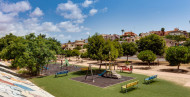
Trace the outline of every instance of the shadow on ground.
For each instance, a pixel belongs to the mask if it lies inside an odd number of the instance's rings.
[[[177,70],[179,69],[160,69],[159,71],[165,72],[176,73],[180,73],[185,74],[189,72],[189,71],[182,69]]]
[[[152,68],[150,67],[135,67],[134,69],[146,70],[150,70]]]

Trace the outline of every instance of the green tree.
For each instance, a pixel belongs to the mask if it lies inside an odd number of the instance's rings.
[[[114,41],[113,43],[115,48],[118,50],[118,55],[119,53],[118,57],[124,56],[123,55],[123,50],[122,46],[118,41]]]
[[[105,43],[105,44],[103,48],[102,57],[103,55],[103,60],[107,60],[108,62],[108,60],[113,61],[117,58],[118,58],[119,54],[117,48],[115,48],[114,44],[115,43],[109,40],[108,39]]]
[[[131,56],[135,55],[138,49],[137,45],[135,43],[131,42],[132,43],[125,42],[121,44],[123,45],[122,46],[124,55],[127,55],[127,62],[128,60],[128,56],[130,55]]]
[[[137,55],[138,59],[142,60],[143,62],[147,62],[150,68],[150,62],[152,62],[156,59],[156,55],[150,50],[144,50],[146,51],[142,51]]]
[[[86,49],[88,45],[84,44],[86,45],[83,45],[83,49]]]
[[[163,38],[155,34],[151,34],[151,35],[146,36],[139,39],[141,40],[137,41],[138,49],[139,52],[146,50],[150,50],[154,52],[152,53],[156,53],[155,54],[160,56],[164,54],[165,50],[166,47],[165,42]]]
[[[99,36],[97,32],[96,34],[89,38],[88,39],[88,44],[87,49],[88,55],[91,59],[100,60],[102,64],[103,56],[102,55],[103,49],[105,42],[104,38],[100,35]]]
[[[67,58],[68,56],[70,61],[70,58],[72,55],[72,50],[65,50],[65,55]]]
[[[16,41],[14,40],[18,37],[16,36],[11,33],[9,35],[5,35],[7,36],[1,38],[0,41],[0,51],[1,51],[9,45],[10,45],[12,41]]]
[[[88,52],[83,53],[81,54],[81,58],[88,58]]]
[[[123,36],[124,29],[121,30]]]
[[[188,47],[179,46],[181,47],[177,46],[175,47],[169,47],[166,52],[166,57],[165,57],[168,62],[169,62],[171,66],[178,66],[178,70],[180,65],[182,63],[189,63],[190,61],[190,49],[186,48]]]
[[[189,47],[190,47],[190,39],[183,44],[183,45]]]
[[[78,46],[73,49],[80,50],[81,50],[81,46]]]
[[[164,32],[165,32],[165,28],[161,28],[161,31]]]
[[[15,67],[25,68],[29,71],[31,75],[38,75],[40,72],[40,68],[41,68],[51,60],[53,60],[57,57],[55,57],[57,51],[55,49],[51,49],[52,45],[52,43],[46,37],[45,39],[45,35],[40,35],[36,37],[33,32],[32,34],[27,35],[23,38],[24,37],[19,37],[14,40],[16,41],[12,41],[10,44],[10,45],[3,49],[1,53],[0,54],[1,55],[3,59],[7,59],[7,60],[11,59],[15,59],[12,61],[12,65],[17,66]]]
[[[185,36],[179,35],[168,35],[164,37],[168,39],[175,40],[178,44],[176,45],[179,45],[179,42],[182,41],[186,41],[187,38]]]
[[[74,49],[73,51],[72,49],[72,56],[79,56],[80,54],[79,50]]]

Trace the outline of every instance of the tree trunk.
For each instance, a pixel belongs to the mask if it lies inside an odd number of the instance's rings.
[[[159,58],[161,58],[161,56],[159,56],[157,61],[158,61],[157,65],[158,63],[158,67],[159,65]]]
[[[103,64],[100,64],[99,70],[101,70],[101,65]]]
[[[150,67],[150,62],[148,62],[148,66]]]
[[[127,63],[128,61],[128,54],[127,56]]]
[[[180,63],[179,65],[178,63],[178,71],[179,69]]]

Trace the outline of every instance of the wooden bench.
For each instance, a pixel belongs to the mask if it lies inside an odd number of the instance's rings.
[[[139,81],[138,80],[130,83],[129,83],[126,85],[121,86],[121,90],[123,93],[123,90],[126,94],[127,90],[127,89],[132,88],[136,86],[138,89],[138,85]]]
[[[55,77],[56,77],[61,74],[65,74],[68,75],[68,70],[66,70],[59,72],[55,73]]]
[[[151,76],[147,78],[144,79],[144,83],[147,84],[148,84],[153,81],[153,80],[157,78],[157,75],[152,75],[154,76]]]

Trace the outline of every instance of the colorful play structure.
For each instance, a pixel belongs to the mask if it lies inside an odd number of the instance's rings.
[[[133,69],[133,66],[131,64],[130,68],[126,66],[119,66],[120,70],[120,72],[126,71],[130,73],[132,73]]]
[[[132,82],[125,85],[121,86],[121,91],[127,93],[127,90],[131,88],[134,88],[136,85],[137,89],[138,87],[139,80]]]
[[[110,77],[110,78],[116,78],[118,79],[121,78],[121,75],[119,74],[115,70],[112,70],[113,63],[109,62],[109,66],[108,66],[108,64],[106,64],[106,70],[103,71],[102,73],[98,74],[99,76],[102,76],[102,77]],[[109,68],[108,68],[109,67]]]
[[[61,68],[65,66],[69,66],[70,65],[68,60],[66,59],[65,58],[65,62],[64,64],[62,59],[61,62],[61,67],[60,65]]]

